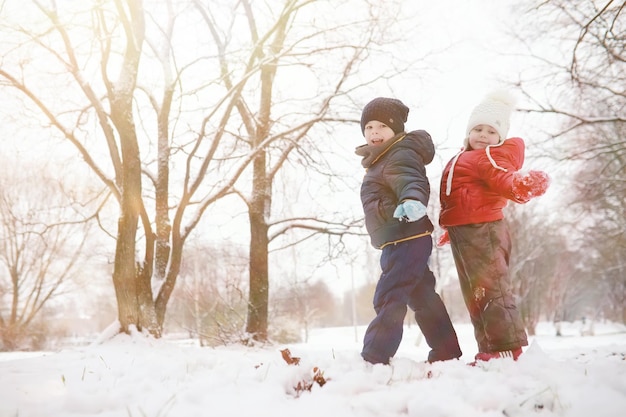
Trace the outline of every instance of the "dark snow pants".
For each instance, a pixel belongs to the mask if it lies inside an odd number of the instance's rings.
[[[376,316],[366,330],[363,349],[361,355],[367,362],[387,364],[395,354],[402,340],[404,319],[407,311],[407,304],[414,312],[415,318],[431,350],[427,359],[431,362],[461,357],[461,353],[456,334],[444,304],[435,290],[435,277],[427,265],[432,249],[432,239],[430,235],[389,246],[383,247],[380,262],[382,272],[375,291],[373,302]]]
[[[479,352],[493,352],[517,349],[528,344],[524,325],[512,294],[509,270],[509,259],[511,248],[511,241],[508,229],[504,220],[484,223],[450,227],[448,229],[454,259],[463,295],[473,326]]]

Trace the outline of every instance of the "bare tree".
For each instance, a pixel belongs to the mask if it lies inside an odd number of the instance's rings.
[[[12,34],[13,50],[19,57],[39,54],[54,65],[47,82],[59,82],[57,91],[32,80],[33,75],[28,63],[16,66],[10,54],[6,54],[0,73],[6,84],[18,90],[43,114],[50,126],[75,147],[87,164],[108,188],[110,193],[117,199],[120,213],[117,231],[113,280],[116,292],[121,330],[127,331],[131,324],[159,335],[159,330],[150,288],[152,262],[146,262],[139,269],[136,264],[136,246],[138,218],[142,217],[144,225],[149,224],[145,207],[142,200],[141,165],[133,103],[145,33],[144,11],[140,0],[124,2],[114,1],[113,9],[107,9],[105,4],[77,12],[75,17],[88,12],[92,18],[93,33],[87,33],[89,42],[82,47],[84,32],[69,23],[67,10],[60,10],[54,2],[48,5],[36,1],[32,3],[47,21],[34,28],[18,26]],[[90,135],[101,136],[109,155],[110,172],[98,162],[98,152],[89,150]],[[115,52],[115,35],[121,35],[123,39],[118,62],[112,63]],[[100,84],[91,83],[89,71],[100,67]],[[92,116],[99,127],[97,132],[88,132],[84,125]],[[109,76],[113,66],[118,68],[116,81]],[[146,231],[146,240],[149,244],[153,241],[151,231]],[[153,249],[146,249],[146,258],[152,261]],[[12,4],[6,3],[3,11],[10,14]],[[51,74],[58,66],[65,69],[59,74]],[[64,92],[63,100],[53,100]]]
[[[527,330],[532,336],[535,332],[536,325],[548,308],[545,304],[547,293],[553,279],[553,268],[544,262],[547,259],[553,260],[554,254],[547,249],[557,247],[548,243],[550,234],[546,232],[545,228],[538,228],[539,223],[536,216],[536,211],[528,210],[530,207],[509,206],[506,213],[508,226],[510,230],[513,244],[512,252],[510,256],[510,271],[514,294],[519,299],[518,306]]]
[[[245,338],[243,332],[246,317],[247,299],[246,301],[247,287],[245,276],[247,265],[244,247],[235,247],[227,242],[217,245],[208,245],[197,242],[187,247],[179,278],[180,281],[172,295],[171,306],[165,323],[169,328],[185,330],[192,337],[197,337],[202,345],[212,346],[233,343]]]
[[[297,328],[304,331],[303,339],[307,343],[310,329],[315,326],[322,327],[341,324],[337,320],[339,310],[336,299],[326,283],[322,280],[314,280],[309,276],[304,276],[295,272],[287,279],[285,284],[279,285],[272,298],[272,306],[271,310],[274,317],[277,316],[298,324]],[[300,340],[299,330],[297,340]]]
[[[313,136],[327,133],[335,123],[357,122],[344,114],[357,114],[360,91],[375,81],[383,81],[405,69],[388,54],[389,66],[363,74],[361,66],[379,52],[380,46],[397,40],[386,29],[401,26],[388,24],[395,17],[389,6],[363,4],[362,12],[338,20],[331,3],[290,0],[271,5],[245,1],[220,4],[195,1],[149,1],[127,0],[82,3],[80,8],[52,2],[9,0],[2,11],[8,42],[2,46],[1,84],[20,92],[24,111],[39,111],[53,135],[71,143],[116,201],[120,217],[114,234],[116,242],[113,277],[121,332],[133,326],[160,336],[168,303],[180,272],[185,242],[201,223],[206,212],[214,209],[230,195],[240,195],[248,215],[250,235],[249,291],[247,329],[254,339],[266,340],[269,281],[269,243],[295,228],[315,233],[342,234],[361,226],[350,217],[297,215],[289,219],[272,216],[273,182],[287,164],[332,174],[334,165],[317,147]],[[34,15],[38,18],[19,21],[19,13]],[[309,85],[298,82],[304,74],[313,82]]]
[[[5,159],[0,183],[0,306],[0,350],[10,350],[27,347],[28,338],[34,335],[33,326],[37,319],[45,319],[41,313],[50,302],[68,291],[70,282],[80,273],[79,264],[82,260],[84,246],[88,237],[89,224],[86,219],[79,220],[81,213],[77,213],[72,207],[73,202],[61,184],[47,175],[43,167],[16,167]]]
[[[341,235],[362,224],[355,222],[321,220],[315,216],[272,219],[273,188],[277,176],[287,162],[296,158],[302,166],[322,166],[323,155],[315,144],[315,135],[323,134],[314,128],[323,123],[345,120],[333,110],[331,104],[360,86],[352,81],[358,68],[382,39],[379,33],[387,21],[369,20],[359,16],[349,24],[353,26],[346,32],[347,21],[325,23],[324,12],[333,13],[331,5],[307,0],[287,0],[273,12],[275,16],[267,25],[261,18],[265,13],[255,9],[249,1],[243,0],[241,6],[247,22],[246,33],[252,46],[243,58],[246,65],[242,73],[253,74],[258,80],[254,85],[258,92],[238,95],[233,104],[241,120],[246,146],[258,150],[252,163],[251,183],[246,186],[248,192],[238,191],[248,208],[250,232],[249,305],[246,329],[253,339],[266,340],[268,323],[269,277],[269,245],[274,239],[295,228],[308,231],[308,235],[319,233]],[[216,48],[221,70],[221,78],[226,88],[243,92],[246,85],[232,80],[238,66],[233,63],[231,52],[231,37],[226,28],[235,26],[235,20],[224,22],[211,6],[203,6],[201,1],[196,0],[195,4],[202,15]],[[290,71],[293,75],[311,73],[315,78],[313,95],[305,100],[286,97],[280,83],[282,73],[285,80]],[[303,112],[286,112],[281,116],[273,116],[277,109],[286,106],[311,110]],[[350,32],[363,38],[357,43],[346,42],[340,35],[350,36]],[[329,73],[325,66],[333,61],[333,71]],[[308,16],[315,8],[319,9],[311,20]],[[299,67],[306,71],[293,73]],[[372,13],[378,12],[372,6]]]
[[[612,255],[626,252],[626,183],[623,176],[626,171],[626,93],[624,86],[626,82],[626,2],[613,0],[599,2],[591,0],[564,1],[560,0],[537,1],[530,7],[524,5],[526,13],[517,32],[520,39],[524,39],[531,57],[537,64],[533,70],[521,75],[518,81],[532,104],[528,109],[531,114],[545,116],[541,119],[550,140],[547,144],[551,157],[561,162],[563,175],[556,178],[562,193],[561,205],[555,209],[561,213],[562,234],[568,238],[586,242],[586,246],[568,245],[578,252],[566,256],[586,261],[568,264],[570,276],[586,277],[588,294],[596,294],[599,287],[606,288],[602,298],[587,298],[588,302],[600,302],[612,311],[613,298],[624,300],[626,284],[623,260]],[[623,321],[623,313],[618,313],[616,318]],[[594,265],[589,271],[584,268]]]

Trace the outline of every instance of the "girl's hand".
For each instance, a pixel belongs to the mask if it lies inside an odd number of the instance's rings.
[[[516,173],[514,174],[512,190],[516,200],[521,203],[526,203],[531,199],[545,194],[550,184],[550,178],[547,173],[542,171],[532,170],[526,174]]]
[[[449,235],[447,230],[444,230],[444,232],[442,236],[438,239],[437,244],[438,247],[442,247],[450,243],[450,240]]]

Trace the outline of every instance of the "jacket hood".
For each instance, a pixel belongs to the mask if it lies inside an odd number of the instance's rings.
[[[422,158],[425,165],[429,164],[433,161],[435,154],[435,147],[430,134],[423,130],[410,131],[406,136],[407,144],[417,151],[417,152]]]

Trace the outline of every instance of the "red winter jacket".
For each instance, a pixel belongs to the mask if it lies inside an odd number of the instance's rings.
[[[510,138],[497,145],[490,146],[485,149],[475,150],[463,150],[450,161],[445,168],[442,177],[440,191],[441,212],[439,222],[442,227],[481,223],[499,220],[504,218],[502,210],[506,205],[509,199],[519,203],[524,203],[516,198],[512,191],[513,179],[513,174],[523,166],[525,146],[522,138]]]

